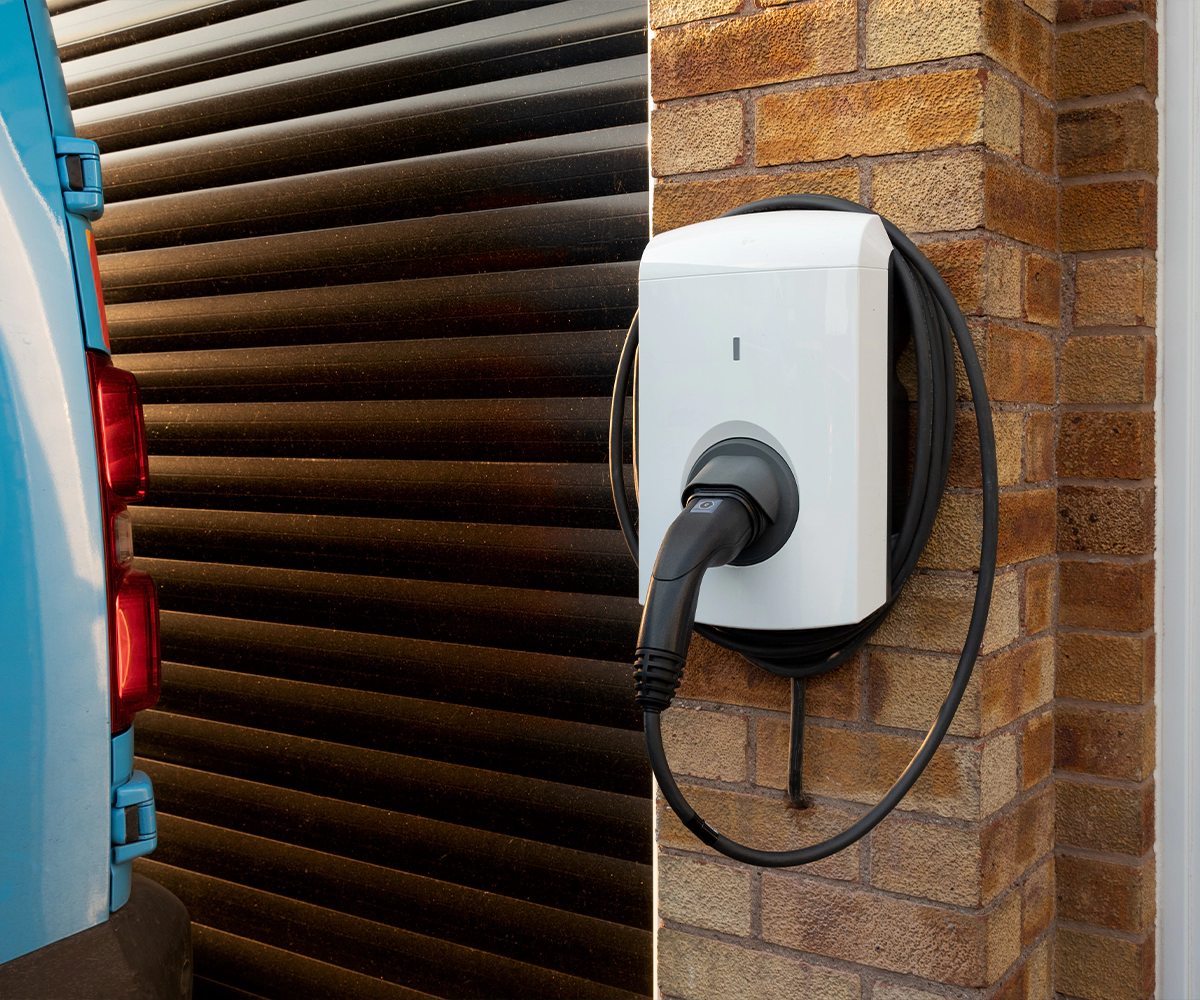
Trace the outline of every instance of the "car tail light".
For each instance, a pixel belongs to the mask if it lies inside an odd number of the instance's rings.
[[[133,554],[131,525],[125,504],[139,501],[145,497],[148,465],[143,415],[136,379],[131,373],[113,366],[107,353],[88,350],[88,354],[105,534],[105,556],[108,603],[112,732],[120,732],[131,724],[134,713],[157,703],[160,686],[160,665],[157,594],[150,575],[131,568]]]
[[[97,434],[103,455],[104,476],[110,489],[127,504],[144,499],[147,479],[147,461],[143,414],[136,379],[132,373],[115,367],[107,357],[97,352],[93,357],[93,389],[95,396]]]

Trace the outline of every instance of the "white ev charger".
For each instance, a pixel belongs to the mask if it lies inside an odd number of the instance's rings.
[[[682,822],[705,843],[738,860],[776,868],[824,858],[858,840],[896,806],[921,773],[945,735],[969,680],[985,628],[995,567],[999,491],[991,417],[984,378],[961,312],[938,272],[895,226],[851,201],[812,195],[769,199],[653,238],[641,258],[639,311],[621,354],[610,421],[609,463],[617,514],[639,568],[644,609],[636,656],[637,701],[643,707],[649,756],[660,788]],[[879,804],[848,829],[825,842],[792,851],[766,852],[732,842],[709,826],[688,804],[671,775],[663,750],[660,719],[678,687],[693,629],[793,682],[790,793],[796,805],[806,805],[800,782],[805,678],[833,669],[857,653],[893,606],[928,539],[944,489],[954,426],[956,341],[970,383],[979,434],[984,504],[982,551],[975,604],[959,665],[939,715],[911,762]],[[623,471],[625,402],[635,369],[635,455],[641,540],[626,501]],[[917,370],[916,437],[909,466],[909,401],[895,374],[896,360],[911,340]]]

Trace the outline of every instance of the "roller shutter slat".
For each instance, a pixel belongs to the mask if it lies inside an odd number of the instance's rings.
[[[360,342],[148,354],[117,355],[113,362],[136,373],[144,403],[156,403],[171,399],[174,403],[342,399],[350,392],[358,399],[416,399],[599,396],[610,383],[625,331],[599,330],[568,333],[501,335],[417,341]]]
[[[329,854],[171,816],[163,816],[159,828],[164,845],[172,845],[156,854],[155,861],[170,865],[174,856],[186,857],[202,873],[336,910],[352,912],[380,923],[489,951],[506,950],[512,957],[621,988],[644,989],[648,934],[643,930],[497,894]],[[473,919],[464,923],[462,914],[470,913]]]
[[[148,503],[154,505],[337,514],[350,507],[356,515],[598,528],[611,528],[611,495],[606,465],[582,464],[259,458],[151,455]],[[625,481],[632,484],[632,470]]]
[[[645,114],[645,59],[640,55],[605,63],[591,64],[372,105],[359,109],[289,120],[105,154],[102,161],[108,203],[299,172],[334,169],[392,159],[399,148],[410,158],[458,149],[520,141],[558,134],[567,125],[573,131],[594,130],[640,122]]]
[[[147,860],[142,866],[181,899],[198,922],[292,951],[297,951],[361,974],[391,980],[397,968],[403,968],[408,976],[406,988],[424,989],[434,995],[493,1000],[497,995],[529,998],[565,996],[599,1000],[635,997],[634,993],[427,936],[416,934],[363,918]]]
[[[630,597],[636,592],[636,578],[620,531],[561,528],[251,512],[134,507],[130,512],[137,536],[139,557],[174,559],[201,558],[215,562],[339,572],[354,572],[554,590],[575,590],[587,580],[592,591]]]
[[[77,128],[99,143],[103,152],[223,131],[294,117],[298,106],[308,115],[575,65],[615,59],[645,51],[646,15],[644,4],[626,0],[610,3],[570,0],[563,3],[381,43],[84,107],[75,116]]]
[[[635,795],[650,780],[638,733],[606,727],[358,690],[257,676],[174,663],[163,664],[165,693],[158,706],[162,711],[334,742],[348,742],[368,749],[534,777],[544,780]]]
[[[645,128],[639,125],[623,126],[352,167],[115,203],[95,226],[97,249],[106,252],[140,250],[160,245],[236,239],[306,229],[338,227],[439,213],[466,212],[535,202],[600,197],[637,189],[644,183]]]
[[[648,897],[644,882],[648,835],[639,798],[608,792],[186,717],[155,710],[144,720],[141,751],[174,771],[150,770],[163,811],[242,829],[257,815],[256,829],[277,830],[276,839],[307,837],[306,845],[346,856],[389,859],[374,862],[409,871],[413,837],[440,855],[466,884],[503,885],[520,898],[546,899],[544,892],[560,892],[582,911],[629,923]],[[490,865],[501,859],[530,871],[563,873],[548,887],[519,890],[508,874],[470,873],[471,863]],[[360,852],[356,841],[366,836],[375,847],[369,857]],[[304,810],[294,816],[276,816],[271,808]],[[162,774],[169,787],[160,793],[155,773]],[[504,847],[514,836],[523,842]]]
[[[635,570],[612,517],[605,442],[612,371],[636,303],[637,263],[648,234],[646,11],[642,0],[351,0],[51,3],[80,134],[100,142],[109,208],[95,227],[116,362],[140,377],[152,450],[147,501],[132,511],[137,559],[159,582],[165,684],[159,705],[137,717],[137,765],[153,778],[161,820],[159,853],[136,868],[173,889],[193,911],[197,997],[644,997],[651,989],[651,784],[628,666],[638,624]]]
[[[99,259],[106,295],[114,303],[319,285],[371,282],[513,270],[525,270],[636,259],[645,240],[645,195],[641,193],[360,225],[348,228],[119,253],[107,253]]]
[[[160,617],[164,658],[249,674],[272,676],[531,714],[641,731],[640,713],[628,695],[629,666],[622,663],[381,635],[350,632],[165,610]]]
[[[635,598],[529,590],[481,585],[155,559],[135,559],[135,565],[155,576],[165,606],[198,613],[219,614],[234,606],[242,617],[469,644],[488,645],[564,655],[592,655],[615,661],[635,642],[640,613]]]

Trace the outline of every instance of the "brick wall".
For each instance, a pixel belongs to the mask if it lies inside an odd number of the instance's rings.
[[[993,399],[1001,488],[1000,566],[983,655],[950,735],[902,807],[858,846],[805,869],[766,872],[740,866],[700,846],[659,803],[659,981],[663,997],[857,998],[923,1000],[936,996],[1134,998],[1153,993],[1153,534],[1156,68],[1153,0],[650,0],[654,231],[707,219],[748,200],[791,192],[831,193],[869,204],[910,233],[945,276],[968,318]],[[974,422],[962,378],[950,485],[920,571],[872,644],[854,661],[809,685],[804,780],[814,805],[801,811],[787,805],[788,683],[697,637],[677,704],[664,718],[669,754],[681,783],[701,814],[734,839],[775,850],[810,843],[849,824],[879,798],[915,750],[947,689],[970,612],[982,521]]]

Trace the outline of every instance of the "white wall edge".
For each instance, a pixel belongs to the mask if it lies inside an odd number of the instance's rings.
[[[1159,903],[1157,994],[1163,998],[1200,997],[1200,950],[1189,947],[1200,928],[1200,892],[1194,878],[1200,847],[1200,795],[1196,783],[1200,734],[1200,686],[1196,679],[1200,631],[1200,485],[1196,450],[1200,442],[1200,348],[1196,338],[1200,317],[1196,272],[1200,262],[1197,179],[1200,168],[1200,76],[1200,8],[1185,0],[1159,4],[1162,61],[1160,95],[1160,247],[1158,328],[1161,390],[1158,404],[1158,546],[1161,603],[1158,682],[1159,740],[1156,798]]]

